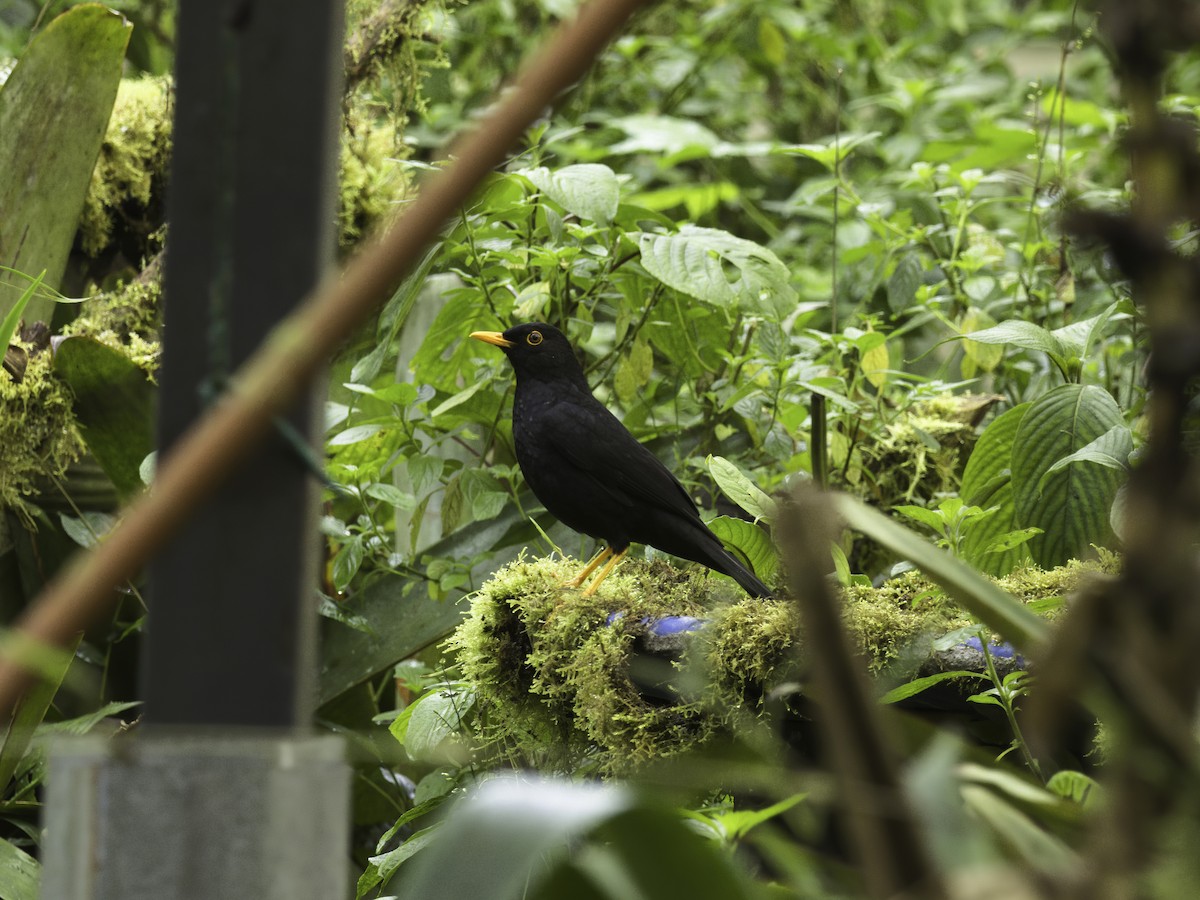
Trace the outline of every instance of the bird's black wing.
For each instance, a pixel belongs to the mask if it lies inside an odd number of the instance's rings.
[[[599,403],[587,405],[573,403],[560,405],[555,411],[556,430],[544,435],[545,439],[584,476],[592,479],[623,505],[648,504],[699,519],[699,514],[693,501],[669,469],[650,451],[636,440],[618,419]]]

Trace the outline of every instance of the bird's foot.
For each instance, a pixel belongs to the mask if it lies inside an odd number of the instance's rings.
[[[604,580],[625,555],[628,551],[628,546],[626,548],[617,553],[613,554],[611,549],[608,551],[611,557],[597,576],[589,586],[583,592],[583,596],[590,596],[594,594]]]
[[[579,588],[586,580],[589,575],[611,555],[613,551],[608,547],[604,547],[601,551],[597,553],[581,572],[574,578],[564,584],[573,588]]]

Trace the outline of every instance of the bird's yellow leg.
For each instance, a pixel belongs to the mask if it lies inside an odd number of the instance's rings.
[[[577,577],[566,583],[570,587],[576,588],[580,587],[591,573],[612,554],[612,549],[606,546],[602,550],[598,552],[580,573]]]
[[[583,591],[584,596],[591,596],[598,588],[603,581],[628,551],[628,546],[626,548],[612,556],[588,588]]]

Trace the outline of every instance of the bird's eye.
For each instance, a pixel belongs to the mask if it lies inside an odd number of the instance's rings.
[[[526,338],[528,344],[531,346],[537,346],[543,342],[543,335],[538,331],[531,331]]]

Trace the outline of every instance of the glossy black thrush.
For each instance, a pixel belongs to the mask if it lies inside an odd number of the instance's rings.
[[[730,575],[752,596],[769,597],[770,589],[730,553],[702,521],[690,496],[664,464],[632,436],[625,426],[592,395],[580,365],[566,337],[556,327],[542,323],[516,325],[504,332],[473,332],[471,337],[502,348],[516,372],[513,427],[516,455],[527,483],[549,512],[572,529],[603,541],[606,546],[570,584],[577,587],[602,563],[608,562],[585,592],[592,594],[635,541]]]

